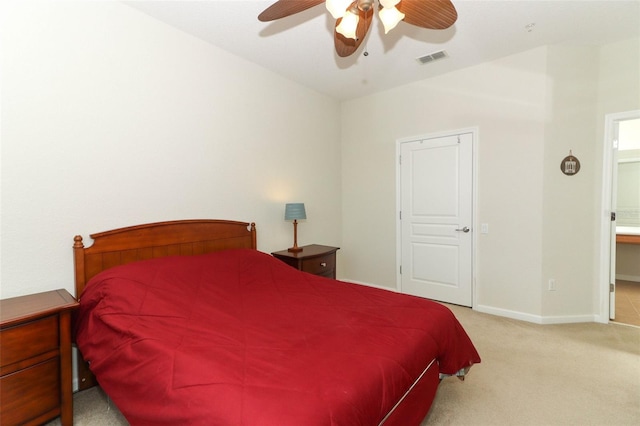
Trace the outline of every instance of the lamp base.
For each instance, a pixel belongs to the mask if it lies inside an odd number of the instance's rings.
[[[288,252],[292,252],[295,253],[303,251],[303,248],[301,247],[296,247],[298,246],[294,247],[288,248]]]

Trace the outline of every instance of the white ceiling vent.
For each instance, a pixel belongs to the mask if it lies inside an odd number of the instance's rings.
[[[421,64],[425,64],[441,59],[448,57],[448,55],[445,50],[441,50],[421,57],[416,58],[417,61]]]

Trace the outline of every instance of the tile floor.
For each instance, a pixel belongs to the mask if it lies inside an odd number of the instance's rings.
[[[640,326],[640,283],[636,282],[617,280],[616,283],[616,301],[615,322],[638,326]]]

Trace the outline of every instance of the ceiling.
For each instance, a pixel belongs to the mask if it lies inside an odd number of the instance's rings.
[[[452,0],[458,12],[458,21],[447,30],[428,30],[401,23],[386,36],[376,15],[362,49],[349,57],[340,59],[334,51],[333,38],[334,20],[322,4],[295,15],[268,23],[258,22],[257,15],[276,0],[183,0],[163,1],[125,1],[128,5],[152,17],[312,89],[340,100],[348,100],[545,45],[556,44],[579,45],[600,45],[640,36],[640,0],[619,1],[615,0]],[[444,49],[447,54],[445,58],[422,65],[415,59]]]

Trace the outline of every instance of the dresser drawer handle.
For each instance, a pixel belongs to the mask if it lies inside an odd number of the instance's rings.
[[[322,267],[326,267],[327,265],[327,263],[325,262],[321,262],[320,265]]]

